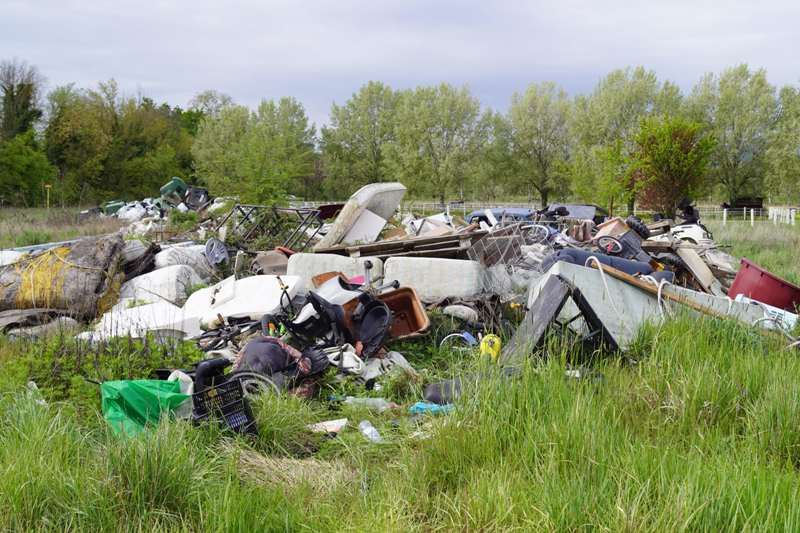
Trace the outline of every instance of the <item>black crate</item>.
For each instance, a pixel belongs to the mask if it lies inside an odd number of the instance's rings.
[[[211,387],[192,395],[193,407],[193,420],[198,423],[212,419],[216,419],[232,430],[239,433],[257,435],[257,429],[254,417],[240,380],[233,378],[217,386]]]

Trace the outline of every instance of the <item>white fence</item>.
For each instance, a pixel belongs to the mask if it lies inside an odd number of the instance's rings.
[[[800,207],[778,206],[759,209],[741,208],[731,208],[725,209],[718,205],[698,205],[697,209],[702,219],[719,219],[725,224],[729,221],[749,221],[753,224],[758,221],[771,221],[776,224],[782,223],[794,225],[798,214],[800,214]],[[450,201],[445,208],[440,202],[431,200],[404,200],[400,207],[401,213],[429,214],[443,211],[447,208],[451,214],[464,216],[476,210],[503,208],[520,208],[541,209],[541,204],[536,203],[492,201],[478,202],[470,202]],[[316,207],[334,202],[315,202],[296,203],[296,207]],[[638,216],[644,216],[653,215],[652,211],[634,208],[634,214]],[[620,212],[625,212],[627,208],[623,206]]]

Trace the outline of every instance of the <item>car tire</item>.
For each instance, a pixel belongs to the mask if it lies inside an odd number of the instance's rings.
[[[635,216],[629,216],[624,222],[639,235],[642,239],[646,239],[650,238],[651,234],[649,229],[645,223],[639,218]]]

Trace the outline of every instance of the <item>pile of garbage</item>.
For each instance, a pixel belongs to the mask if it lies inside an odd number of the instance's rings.
[[[0,326],[15,339],[42,336],[66,325],[78,331],[81,322],[91,324],[77,338],[99,344],[115,337],[145,338],[196,343],[206,356],[191,369],[164,369],[157,380],[111,381],[102,386],[104,414],[118,431],[136,432],[168,411],[200,422],[212,418],[243,434],[258,432],[248,403],[251,395],[290,393],[312,398],[323,375],[374,389],[384,377],[396,372],[416,375],[415,369],[395,347],[398,341],[427,335],[433,310],[453,319],[454,329],[442,338],[441,347],[478,351],[495,361],[509,379],[522,359],[541,353],[548,332],[569,336],[588,351],[628,351],[642,323],[662,320],[680,311],[737,320],[766,333],[790,337],[797,320],[800,290],[745,259],[739,261],[722,250],[691,208],[683,223],[663,219],[649,225],[635,217],[611,217],[594,205],[554,204],[544,209],[490,209],[473,212],[462,220],[447,211],[421,217],[400,209],[406,189],[401,183],[381,183],[364,186],[345,203],[311,207],[262,206],[234,203],[225,214],[203,218],[194,234],[204,240],[175,240],[156,234],[147,239],[123,239],[129,232],[42,247],[33,251],[3,251]],[[452,381],[428,384],[423,401],[410,407],[410,413],[447,413],[461,393],[463,382],[481,377],[465,376]],[[214,203],[208,195],[174,180],[160,192],[172,208],[205,210]],[[119,206],[115,213],[133,225],[162,214],[163,204],[147,201]],[[366,404],[379,410],[397,407],[386,399],[347,397],[340,401]],[[366,421],[360,429],[367,439],[380,442],[381,436]],[[337,434],[347,422],[335,420],[316,430]]]
[[[129,224],[127,235],[145,236],[157,229],[163,229],[163,223],[168,219],[168,215],[173,211],[184,213],[191,211],[199,213],[212,212],[224,206],[228,199],[223,198],[213,199],[206,188],[188,185],[180,177],[172,177],[166,184],[161,187],[159,197],[127,202],[120,200],[114,200],[108,201],[97,207],[81,211],[78,216],[79,220],[85,220],[96,217],[109,217],[118,219]]]

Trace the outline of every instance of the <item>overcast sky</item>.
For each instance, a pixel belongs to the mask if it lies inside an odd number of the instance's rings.
[[[254,106],[260,99],[291,95],[301,100],[317,125],[326,121],[331,102],[342,103],[366,81],[376,79],[399,89],[442,82],[469,86],[485,105],[504,110],[511,95],[533,81],[554,80],[572,94],[590,91],[602,75],[615,68],[641,64],[688,90],[703,72],[718,71],[741,62],[767,69],[771,82],[778,85],[800,82],[800,3],[796,0],[705,1],[701,0],[613,0],[530,2],[405,0],[272,1],[268,0],[138,0],[0,0],[0,59],[18,57],[38,66],[52,87],[72,81],[85,88],[113,76],[126,94],[141,92],[157,100],[184,106],[196,92],[213,88],[229,94],[238,102]]]

